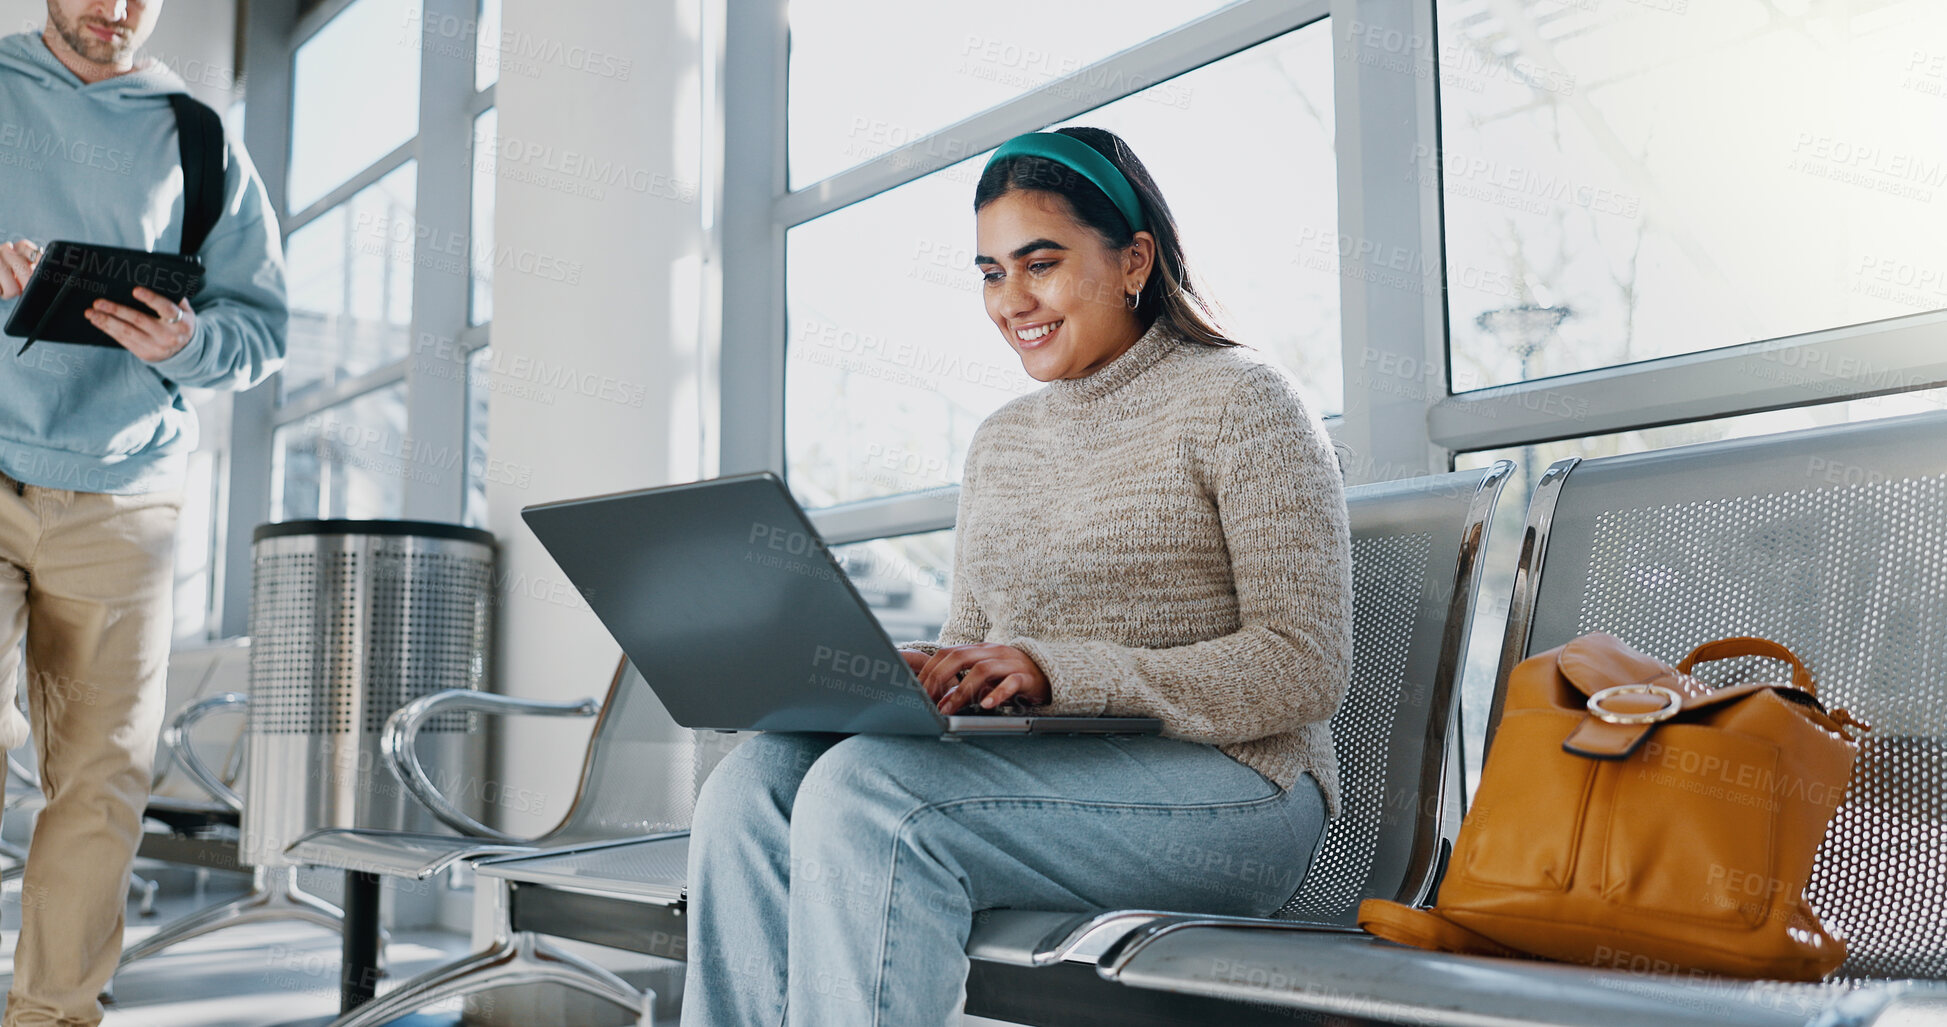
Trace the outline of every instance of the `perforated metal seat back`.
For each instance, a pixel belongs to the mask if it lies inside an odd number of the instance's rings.
[[[1444,832],[1444,803],[1455,800],[1443,764],[1457,700],[1457,679],[1488,520],[1511,465],[1500,463],[1491,468],[1349,489],[1354,599],[1354,655],[1346,697],[1331,723],[1341,778],[1340,815],[1329,821],[1311,868],[1293,899],[1276,914],[1279,918],[1352,924],[1360,901],[1371,896],[1413,902],[1430,887]]]
[[[565,821],[545,841],[549,845],[688,829],[698,788],[725,748],[722,742],[677,725],[632,663],[624,662],[605,702],[587,749],[579,792]]]
[[[1783,643],[1809,665],[1824,701],[1876,726],[1863,743],[1852,785],[1820,852],[1808,896],[1823,918],[1849,938],[1850,956],[1839,972],[1845,977],[1947,977],[1947,416],[1927,415],[1584,462],[1558,477],[1560,465],[1542,480],[1530,533],[1552,485],[1559,484],[1523,655],[1544,651],[1588,631],[1609,631],[1645,652],[1674,663],[1702,641],[1754,634]],[[1699,675],[1712,683],[1786,679],[1782,666],[1747,659],[1703,666]]]

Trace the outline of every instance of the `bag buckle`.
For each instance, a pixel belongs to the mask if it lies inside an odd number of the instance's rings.
[[[1587,701],[1587,709],[1596,718],[1608,723],[1623,725],[1653,724],[1672,718],[1680,711],[1684,697],[1675,690],[1661,685],[1643,683],[1614,686],[1602,690],[1590,696]],[[1659,709],[1641,712],[1619,712],[1605,709],[1602,704],[1608,698],[1631,694],[1654,695],[1663,699],[1666,703]]]

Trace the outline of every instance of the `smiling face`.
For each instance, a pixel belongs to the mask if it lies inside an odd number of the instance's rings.
[[[43,36],[52,51],[87,81],[96,81],[132,69],[136,52],[152,33],[164,0],[48,0],[48,24]]]
[[[1041,382],[1087,377],[1129,349],[1144,330],[1123,297],[1139,290],[1150,272],[1155,240],[1146,232],[1137,233],[1131,247],[1112,250],[1097,232],[1075,219],[1066,200],[1049,192],[1015,189],[993,200],[977,212],[977,265],[983,276],[983,297],[988,313],[1031,377]]]

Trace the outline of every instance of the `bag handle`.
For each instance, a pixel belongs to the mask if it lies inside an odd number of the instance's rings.
[[[1758,637],[1743,636],[1723,639],[1707,643],[1698,647],[1683,659],[1675,668],[1679,673],[1688,675],[1694,666],[1700,663],[1746,656],[1756,656],[1776,659],[1789,664],[1792,669],[1792,682],[1794,687],[1813,696],[1817,694],[1813,677],[1802,661],[1786,647],[1774,641]]]

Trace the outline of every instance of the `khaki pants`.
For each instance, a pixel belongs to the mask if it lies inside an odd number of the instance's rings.
[[[35,827],[22,889],[23,919],[4,1025],[96,1025],[104,1014],[96,998],[114,972],[122,946],[127,879],[138,843],[163,711],[165,672],[171,636],[173,540],[181,502],[180,492],[118,496],[25,486],[0,473],[0,700],[0,742],[17,745],[24,730],[13,704],[20,641],[25,636],[27,698],[46,802]]]

